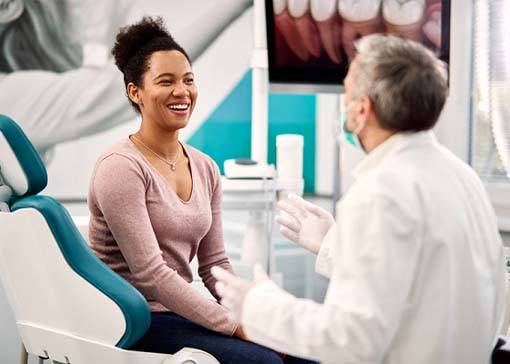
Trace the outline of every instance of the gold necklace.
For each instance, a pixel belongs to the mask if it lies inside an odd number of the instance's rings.
[[[133,134],[133,135],[130,136],[142,145],[148,150],[155,155],[155,156],[166,164],[169,165],[171,170],[174,171],[176,170],[176,165],[180,156],[180,149],[179,147],[175,158],[173,162],[168,160],[163,157],[158,153],[148,146],[141,140]]]

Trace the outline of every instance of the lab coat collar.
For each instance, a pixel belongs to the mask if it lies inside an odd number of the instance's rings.
[[[389,155],[395,151],[407,145],[413,145],[425,143],[431,143],[438,142],[434,134],[430,129],[426,131],[416,132],[402,132],[394,134],[378,146],[366,156],[352,172],[354,179],[356,179],[374,169]]]

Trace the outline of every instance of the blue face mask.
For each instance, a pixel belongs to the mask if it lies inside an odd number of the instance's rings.
[[[341,126],[341,132],[345,141],[346,141],[355,147],[359,149],[365,151],[359,139],[358,135],[364,125],[360,125],[354,132],[350,132],[347,128],[347,120],[348,110],[352,102],[345,106],[344,98],[342,94],[342,105],[343,103],[342,111],[340,116]]]
[[[341,132],[345,141],[356,147],[360,146],[359,145],[359,141],[356,135],[355,135],[348,131],[347,126],[347,111],[345,110],[341,112]]]

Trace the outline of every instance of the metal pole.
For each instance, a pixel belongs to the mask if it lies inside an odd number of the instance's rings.
[[[268,96],[269,92],[267,46],[266,36],[265,13],[265,5],[264,0],[254,0],[254,47],[252,57],[252,112],[251,135],[251,158],[261,164],[267,164],[268,138]]]

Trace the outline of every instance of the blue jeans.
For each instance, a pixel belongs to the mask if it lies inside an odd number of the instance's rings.
[[[211,354],[222,364],[313,364],[314,362],[289,356],[282,357],[271,349],[233,337],[228,336],[209,330],[173,313],[153,313],[150,327],[146,334],[139,340],[131,350],[161,353],[166,354],[174,354],[184,347],[190,347],[203,350]]]

